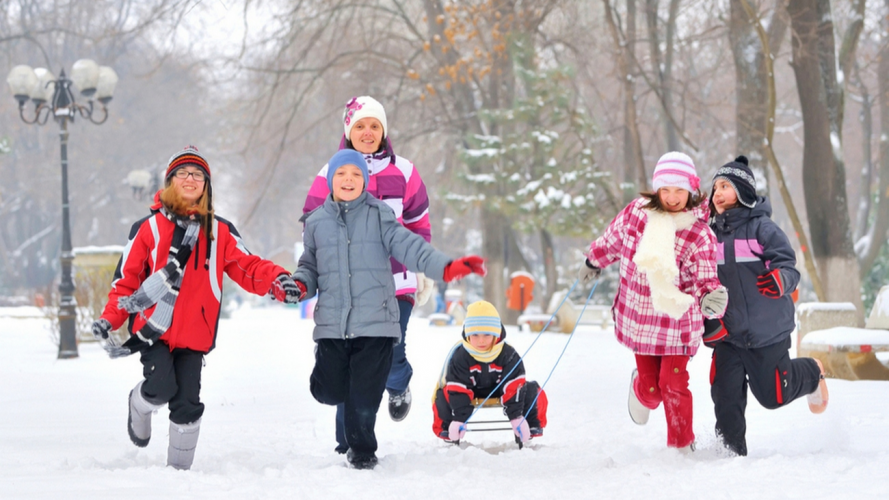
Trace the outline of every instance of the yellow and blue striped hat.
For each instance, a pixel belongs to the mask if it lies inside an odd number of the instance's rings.
[[[490,335],[498,337],[502,334],[502,323],[498,312],[494,305],[486,301],[477,301],[468,306],[463,326],[464,330],[464,335]]]

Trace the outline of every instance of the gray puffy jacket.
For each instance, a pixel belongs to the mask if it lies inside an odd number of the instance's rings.
[[[315,327],[313,339],[345,339],[359,337],[387,337],[400,338],[399,312],[391,270],[390,256],[402,263],[411,271],[424,273],[431,278],[439,280],[443,277],[445,267],[452,259],[435,249],[421,237],[413,233],[399,223],[392,209],[366,192],[351,202],[335,202],[330,195],[322,205],[303,217],[305,225],[303,240],[305,250],[292,277],[306,285],[308,298],[318,293],[318,300],[314,312]]]

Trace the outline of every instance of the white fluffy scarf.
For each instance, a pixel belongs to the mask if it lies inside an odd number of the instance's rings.
[[[633,259],[639,271],[646,275],[649,282],[653,307],[656,311],[667,315],[674,319],[680,319],[685,313],[694,301],[693,297],[680,291],[674,283],[679,274],[675,253],[666,249],[675,249],[675,232],[691,228],[697,219],[691,211],[672,214],[646,209],[647,222]]]

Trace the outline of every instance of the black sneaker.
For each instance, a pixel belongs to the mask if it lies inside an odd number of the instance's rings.
[[[349,451],[349,447],[348,445],[338,444],[335,448],[335,452],[338,454],[345,454]]]
[[[378,464],[378,460],[375,455],[363,456],[359,456],[353,453],[353,452],[350,448],[346,454],[347,460],[351,468],[362,470],[371,470]]]
[[[390,416],[392,420],[398,422],[404,420],[410,411],[412,398],[410,390],[408,387],[404,393],[396,395],[389,394],[389,405],[388,407]]]
[[[543,428],[539,427],[530,427],[529,432],[530,430],[530,437],[533,438],[538,438],[543,436]]]

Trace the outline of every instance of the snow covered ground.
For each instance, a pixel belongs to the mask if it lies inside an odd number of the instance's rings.
[[[665,447],[666,431],[662,409],[654,411],[647,427],[635,426],[627,416],[626,397],[633,356],[616,342],[611,331],[580,327],[546,389],[551,403],[545,436],[519,451],[508,432],[474,433],[461,448],[440,442],[431,432],[431,392],[448,349],[459,337],[459,327],[431,327],[423,319],[413,318],[408,333],[408,355],[414,367],[413,408],[405,422],[392,423],[384,407],[377,418],[380,464],[373,472],[344,468],[344,457],[334,453],[334,409],[314,402],[307,384],[313,362],[312,322],[299,319],[299,310],[274,307],[236,310],[232,319],[222,320],[216,350],[206,357],[202,395],[206,408],[193,470],[180,472],[165,467],[168,422],[165,408],[153,417],[153,438],[146,449],[133,447],[126,434],[127,395],[142,374],[137,356],[111,361],[96,343],[81,343],[79,360],[57,360],[45,319],[16,317],[14,308],[0,312],[0,499],[152,499],[403,498],[448,499],[479,496],[501,498],[703,499],[886,498],[889,489],[889,382],[829,380],[830,406],[823,415],[811,415],[803,399],[777,411],[764,410],[751,396],[748,411],[748,457],[728,457],[717,448],[712,432],[714,421],[708,383],[709,349],[703,348],[690,364],[698,451],[688,457]],[[543,383],[569,336],[547,332],[525,358],[529,376]],[[524,353],[536,335],[509,328],[508,341]]]

